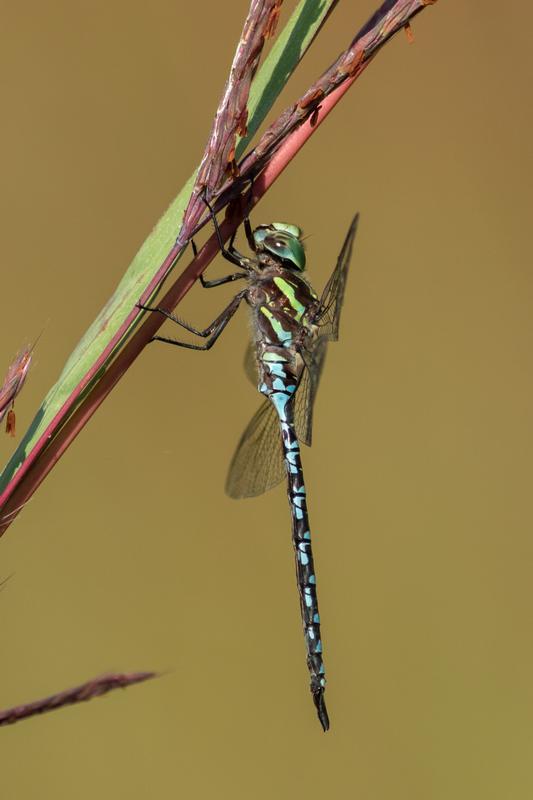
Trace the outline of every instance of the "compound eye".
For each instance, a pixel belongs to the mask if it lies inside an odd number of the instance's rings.
[[[271,235],[264,238],[264,246],[272,253],[285,260],[292,260],[292,255],[290,245],[286,238],[287,237],[278,237]]]
[[[305,269],[305,252],[303,246],[299,240],[288,234],[271,235],[264,238],[264,247],[274,255],[284,260],[287,266],[297,270],[301,270]]]

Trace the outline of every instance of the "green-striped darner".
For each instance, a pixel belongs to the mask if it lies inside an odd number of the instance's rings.
[[[192,333],[207,340],[204,344],[195,344],[155,335],[154,340],[197,350],[209,350],[244,300],[249,306],[253,324],[253,336],[245,361],[246,371],[266,398],[244,431],[230,466],[226,484],[226,492],[233,498],[249,497],[263,493],[287,477],[287,489],[292,521],[292,537],[312,696],[324,731],[330,727],[324,697],[326,684],[322,648],[321,632],[305,485],[300,453],[300,442],[311,445],[313,408],[328,343],[338,338],[340,316],[358,218],[356,214],[349,228],[335,267],[320,298],[304,276],[306,260],[301,231],[297,226],[285,223],[273,223],[252,229],[248,220],[244,221],[247,240],[253,254],[245,257],[234,248],[233,239],[225,249],[215,215],[210,209],[223,256],[240,270],[216,280],[201,279],[203,287],[210,288],[238,280],[246,280],[246,287],[237,293],[220,315],[205,330],[198,330],[165,310],[141,305],[144,310],[158,312]]]

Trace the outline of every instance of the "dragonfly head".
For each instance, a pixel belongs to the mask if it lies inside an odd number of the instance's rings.
[[[301,239],[302,232],[300,228],[291,224],[278,222],[259,226],[253,232],[254,241],[259,252],[267,252],[279,259],[283,259],[284,265],[297,271],[304,271],[306,262],[305,251]]]

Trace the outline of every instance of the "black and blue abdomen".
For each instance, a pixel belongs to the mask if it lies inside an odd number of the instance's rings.
[[[278,413],[287,480],[287,489],[292,521],[292,537],[295,554],[297,581],[311,683],[310,687],[322,726],[327,731],[329,722],[324,700],[325,679],[315,574],[303,471],[294,416],[294,399],[304,367],[301,351],[312,337],[314,328],[307,320],[316,300],[315,294],[306,282],[297,275],[278,274],[261,282],[254,308],[257,355],[259,374],[259,391],[269,398]]]

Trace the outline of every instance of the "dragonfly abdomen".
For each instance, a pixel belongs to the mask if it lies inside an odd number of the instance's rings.
[[[292,540],[295,553],[296,573],[307,654],[307,663],[311,679],[310,688],[322,727],[326,731],[330,726],[324,699],[324,692],[326,683],[323,659],[316,582],[306,498],[306,491],[299,445],[294,422],[293,400],[298,380],[291,367],[289,352],[285,358],[280,352],[273,352],[274,348],[264,354],[261,360],[262,381],[259,387],[261,392],[269,398],[275,407],[280,420],[283,451],[287,476],[287,490],[292,522]]]

